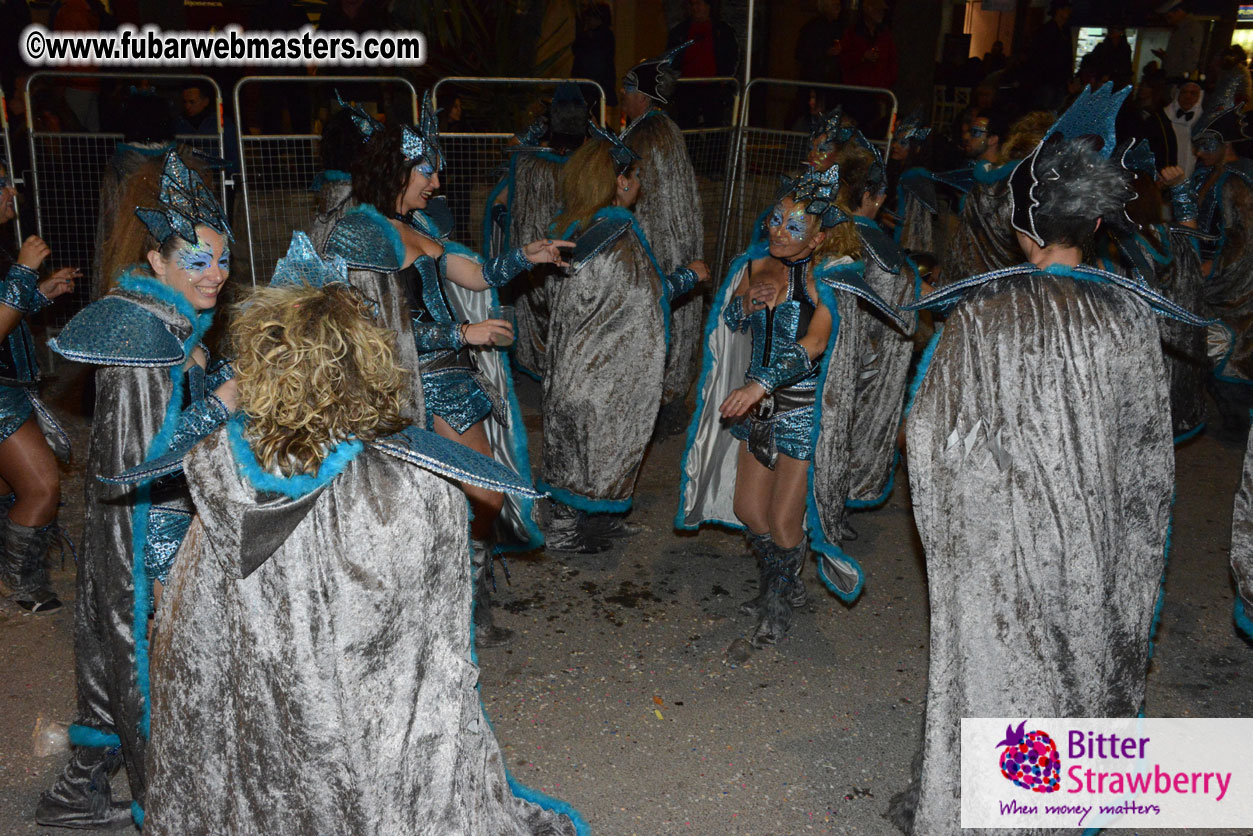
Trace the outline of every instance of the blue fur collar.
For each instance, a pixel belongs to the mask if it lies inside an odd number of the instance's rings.
[[[245,416],[238,412],[228,423],[228,435],[232,451],[241,475],[255,490],[281,494],[297,499],[323,486],[339,475],[364,448],[363,442],[355,439],[342,440],[326,455],[315,475],[300,474],[284,477],[269,472],[263,469],[244,436]]]
[[[170,306],[187,319],[192,328],[192,332],[188,339],[184,341],[184,356],[202,339],[212,323],[213,309],[198,312],[182,293],[153,277],[135,269],[130,269],[123,273],[117,280],[118,287],[136,294],[146,296]]]

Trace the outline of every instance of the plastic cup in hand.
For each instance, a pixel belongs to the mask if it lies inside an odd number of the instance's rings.
[[[492,305],[489,311],[489,318],[508,321],[516,337],[517,323],[515,307],[504,305]],[[498,347],[506,348],[514,345],[514,336],[508,337],[500,335],[493,335],[493,344]]]

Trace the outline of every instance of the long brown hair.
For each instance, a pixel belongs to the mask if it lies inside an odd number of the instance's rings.
[[[563,203],[563,210],[554,223],[554,233],[561,236],[572,223],[586,224],[596,212],[610,205],[613,201],[617,184],[616,169],[609,150],[609,142],[597,139],[589,139],[577,150],[563,166],[559,179]]]

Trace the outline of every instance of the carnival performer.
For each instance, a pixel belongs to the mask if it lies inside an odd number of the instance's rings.
[[[883,504],[891,494],[898,457],[897,444],[913,350],[913,339],[894,320],[882,316],[870,303],[862,302],[859,323],[856,394],[851,435],[851,478],[847,503],[853,509],[869,509]],[[838,202],[851,219],[858,235],[863,279],[879,297],[896,309],[915,300],[916,271],[899,245],[876,221],[888,193],[886,168],[878,149],[857,129],[836,155],[842,181]],[[856,536],[847,520],[842,527],[843,537]]]
[[[577,240],[571,271],[557,283],[549,329],[548,368],[543,387],[543,461],[541,487],[552,495],[552,511],[546,532],[548,549],[589,553],[609,548],[610,539],[639,531],[621,516],[630,510],[636,478],[661,404],[666,347],[666,323],[670,300],[685,293],[708,275],[703,262],[696,261],[668,274],[663,273],[646,237],[629,210],[640,196],[643,186],[635,173],[639,157],[617,138],[592,124],[591,136],[562,169],[561,184],[564,209],[553,229]]]
[[[343,257],[350,267],[349,281],[371,299],[387,295],[380,321],[397,329],[401,365],[411,370],[418,393],[414,400],[424,403],[422,423],[436,432],[506,464],[526,478],[530,475],[525,433],[504,354],[495,348],[512,342],[513,330],[509,321],[487,315],[497,299],[494,292],[534,264],[562,263],[559,248],[571,242],[542,238],[485,262],[475,253],[447,238],[452,218],[443,201],[432,198],[439,186],[443,157],[438,141],[437,119],[428,93],[424,98],[418,126],[390,126],[372,131],[364,152],[354,161],[352,186],[358,205],[345,213],[330,235],[325,253]],[[476,640],[482,647],[504,644],[513,633],[494,624],[488,592],[494,543],[500,540],[529,549],[542,543],[529,500],[509,498],[508,514],[500,515],[506,496],[469,483],[465,487],[474,508],[472,554],[476,575]]]
[[[680,74],[675,62],[690,41],[631,68],[623,78],[622,110],[629,122],[621,137],[641,159],[638,169],[641,197],[633,212],[664,276],[704,258],[703,212],[695,174],[681,130],[658,106],[670,103]],[[668,324],[668,344],[662,402],[663,410],[658,425],[662,434],[678,434],[686,424],[687,409],[684,401],[697,371],[704,296],[697,291],[675,301]]]
[[[1154,606],[1159,596],[1175,474],[1166,377],[1154,311],[1205,324],[1138,281],[1081,264],[1099,225],[1125,223],[1124,205],[1133,196],[1123,148],[1115,148],[1115,116],[1129,89],[1114,93],[1108,84],[1096,92],[1086,89],[1010,176],[1011,220],[1028,263],[962,280],[922,299],[915,307],[953,306],[921,373],[907,428],[910,481],[917,527],[926,553],[931,618],[928,690],[918,795],[912,823],[903,804],[897,822],[914,833],[940,836],[961,833],[959,775],[951,768],[962,717],[1133,717],[1143,705]]]
[[[790,185],[768,219],[769,235],[733,261],[706,326],[706,349],[697,402],[683,460],[677,528],[690,530],[708,522],[746,530],[749,547],[759,566],[759,594],[742,608],[757,619],[750,638],[755,647],[778,642],[790,629],[793,611],[807,600],[801,573],[806,552],[806,535],[820,555],[820,576],[845,600],[856,598],[863,583],[859,566],[836,546],[850,484],[850,441],[856,383],[859,299],[869,301],[899,323],[899,316],[862,280],[857,231],[837,202],[840,168],[835,164],[823,171],[809,170]]]
[[[229,273],[231,232],[221,206],[199,176],[170,151],[160,167],[136,171],[122,199],[136,208],[133,222],[117,224],[107,246],[131,253],[130,268],[119,276],[106,296],[79,312],[49,345],[66,359],[98,366],[95,415],[87,464],[85,533],[76,586],[75,629],[78,717],[69,732],[74,754],[54,786],[41,796],[35,821],[46,826],[101,827],[115,825],[122,812],[111,804],[109,776],[124,760],[137,815],[141,815],[146,789],[145,751],[149,728],[147,635],[155,585],[165,579],[193,512],[184,482],[173,480],[127,492],[100,483],[96,476],[115,474],[164,453],[183,433],[223,417],[233,401],[234,385],[226,378],[229,367],[209,375],[209,354],[202,341]]]
[[[908,251],[933,254],[937,251],[937,236],[935,220],[939,212],[934,182],[929,176],[920,159],[932,129],[924,123],[920,109],[916,109],[898,124],[893,134],[888,163],[888,200],[885,208],[889,212],[895,239]]]
[[[336,99],[340,107],[325,123],[319,143],[321,169],[310,186],[316,197],[316,213],[307,234],[316,250],[322,251],[332,231],[345,212],[355,205],[350,171],[354,159],[363,151],[364,145],[375,128],[382,126],[361,108],[347,105],[336,91]]]
[[[508,148],[510,154],[505,175],[489,196],[484,235],[485,258],[508,251],[513,241],[530,241],[547,235],[547,227],[560,212],[559,175],[565,163],[587,136],[587,106],[576,84],[563,82],[556,87],[546,114],[518,138],[518,144]],[[544,375],[550,303],[556,269],[549,264],[530,268],[524,277],[511,283],[507,292],[516,309],[517,331],[513,354],[516,367],[538,379]]]
[[[962,200],[955,234],[948,240],[947,248],[939,254],[939,274],[933,282],[936,286],[947,285],[970,276],[1020,264],[1022,254],[1009,218],[1011,202],[1007,180],[1019,161],[1032,151],[1055,120],[1051,113],[1040,111],[1029,113],[1010,124],[1002,114],[994,114],[990,121],[977,118],[971,128],[967,149],[975,158],[972,164],[970,188]]]
[[[395,332],[372,322],[373,304],[345,283],[345,265],[337,257],[324,264],[302,233],[297,233],[269,288],[258,290],[238,310],[230,332],[239,392],[239,412],[192,449],[178,449],[137,477],[148,478],[182,466],[198,511],[161,602],[153,644],[152,778],[143,830],[153,836],[356,834],[524,834],[570,836],[587,830],[576,812],[513,783],[479,701],[472,644],[467,502],[457,483],[536,496],[515,473],[457,443],[405,423],[409,372],[396,362]]]
[[[1193,133],[1193,148],[1199,162],[1192,178],[1199,199],[1198,226],[1210,239],[1201,241],[1202,272],[1208,309],[1235,334],[1234,342],[1224,336],[1212,342],[1222,347],[1211,386],[1226,432],[1240,434],[1249,426],[1249,409],[1253,401],[1253,303],[1253,162],[1237,154],[1235,144],[1246,139],[1242,106],[1237,104],[1202,115]]]
[[[1127,155],[1126,164],[1134,173],[1133,187],[1137,196],[1127,204],[1126,213],[1136,229],[1115,242],[1125,254],[1118,264],[1111,265],[1110,269],[1139,277],[1164,296],[1186,310],[1204,310],[1205,290],[1200,268],[1199,241],[1196,231],[1197,200],[1194,188],[1181,167],[1174,166],[1155,171],[1156,161],[1146,142],[1140,140]],[[1168,318],[1159,323],[1169,384],[1173,432],[1178,443],[1202,430],[1205,422],[1205,386],[1211,372],[1211,364],[1207,356],[1205,331]],[[1169,193],[1172,223],[1163,223],[1162,188]]]
[[[69,457],[68,439],[37,396],[40,373],[31,332],[25,316],[43,309],[55,299],[72,290],[82,272],[72,267],[63,267],[41,280],[38,271],[52,251],[38,236],[28,236],[15,257],[0,248],[0,346],[0,495],[0,506],[6,510],[0,546],[0,593],[28,612],[43,614],[58,611],[62,605],[49,578],[46,556],[55,523],[60,496],[60,480],[54,449],[63,458]],[[14,219],[17,194],[4,165],[0,163],[0,229]]]

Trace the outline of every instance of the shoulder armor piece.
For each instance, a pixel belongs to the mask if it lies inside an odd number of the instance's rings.
[[[385,453],[447,478],[479,486],[491,490],[534,498],[543,496],[518,475],[503,465],[471,449],[426,430],[411,426],[399,432],[372,442],[372,446]]]
[[[396,229],[372,206],[361,204],[344,213],[333,229],[325,247],[327,256],[340,255],[350,269],[364,269],[387,273],[394,272],[403,266],[405,258],[404,246]]]
[[[623,217],[616,213],[606,213],[590,225],[577,239],[571,262],[573,271],[577,272],[592,259],[614,243],[625,233],[633,227],[632,219],[628,216]]]
[[[181,342],[156,315],[120,294],[114,293],[90,304],[73,317],[49,344],[54,351],[70,360],[97,365],[141,367],[168,367],[181,363],[185,359]]]
[[[856,225],[864,249],[876,263],[880,267],[891,274],[898,274],[904,265],[904,253],[899,244],[880,227],[876,223],[868,222],[858,219]]]

